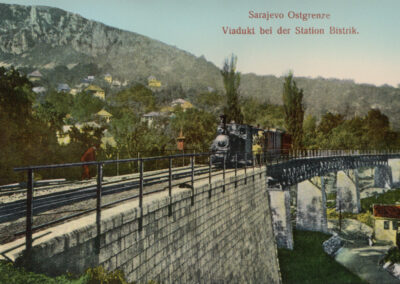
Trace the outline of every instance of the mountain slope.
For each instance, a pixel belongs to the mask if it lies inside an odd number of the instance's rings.
[[[36,6],[29,7],[25,6],[0,4],[0,60],[5,64],[12,64],[16,66],[48,69],[60,65],[71,65],[79,63],[94,63],[106,72],[111,72],[122,79],[131,80],[144,80],[151,75],[170,85],[181,84],[183,89],[196,88],[209,85],[222,87],[218,69],[211,63],[202,58],[198,58],[186,52],[141,35],[106,26],[98,22],[88,20],[78,15],[55,8]]]
[[[107,26],[101,23],[88,20],[78,15],[55,8],[39,6],[27,6],[0,4],[0,65],[15,66],[27,73],[39,69],[48,80],[48,84],[53,87],[60,83],[65,82],[72,85],[79,84],[85,76],[92,75],[100,76],[106,73],[111,73],[113,77],[123,81],[146,83],[148,77],[152,75],[162,82],[163,87],[195,94],[207,90],[208,86],[223,92],[222,79],[218,67],[201,57],[197,57],[187,52],[141,35]],[[400,89],[387,86],[377,87],[372,85],[356,84],[352,81],[320,78],[296,78],[297,85],[304,90],[304,98],[308,113],[319,116],[327,111],[346,113],[347,115],[364,114],[372,107],[380,108],[390,119],[395,128],[400,129]],[[240,93],[246,97],[257,97],[275,104],[281,104],[283,78],[272,76],[260,76],[253,74],[242,74]]]

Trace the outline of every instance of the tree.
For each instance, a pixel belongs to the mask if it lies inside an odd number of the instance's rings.
[[[212,113],[217,116],[219,116],[223,107],[224,101],[224,96],[216,91],[211,91],[213,92],[204,92],[197,95],[194,99],[194,103],[198,108]]]
[[[285,114],[285,123],[287,131],[292,135],[292,146],[294,149],[298,149],[302,147],[303,126],[304,112],[304,106],[302,102],[303,96],[303,89],[298,89],[296,84],[293,80],[293,74],[289,73],[285,80],[283,91],[283,103]]]
[[[387,116],[381,113],[379,109],[371,109],[368,113],[365,119],[366,120],[367,132],[366,134],[369,142],[369,146],[373,149],[383,149],[387,148],[391,141],[388,138],[390,130],[389,120]]]
[[[334,114],[330,112],[327,112],[327,113],[323,115],[317,129],[317,131],[323,134],[324,135],[329,135],[333,129],[345,122],[344,116],[341,114]]]
[[[228,122],[232,120],[239,124],[243,123],[243,115],[240,108],[239,103],[239,93],[240,77],[240,73],[236,71],[237,57],[234,55],[232,55],[230,60],[227,58],[224,63],[223,67],[221,71],[221,74],[223,78],[223,82],[226,93],[226,107],[224,108],[224,112],[227,118]]]
[[[308,148],[313,148],[316,143],[316,134],[317,136],[316,129],[316,117],[309,114],[310,115],[307,115],[303,123],[303,132],[304,130],[303,137],[303,142],[305,147]]]
[[[118,93],[114,95],[110,98],[110,103],[111,105],[120,109],[128,110],[134,113],[145,114],[143,113],[149,112],[155,110],[156,99],[152,91],[145,86],[141,84],[135,84],[135,85]]]
[[[173,137],[177,137],[181,129],[186,139],[185,142],[185,148],[198,151],[208,151],[212,141],[215,137],[215,131],[217,127],[217,120],[214,115],[205,111],[192,108],[185,111],[181,110],[176,112],[171,122],[172,133]]]
[[[70,114],[73,107],[73,103],[74,99],[72,94],[66,93],[61,93],[51,90],[45,96],[37,105],[35,110],[36,114],[42,121],[48,123],[53,129],[60,130],[64,124],[64,118],[69,114]]]
[[[54,152],[57,145],[55,133],[48,124],[40,120],[33,110],[33,103],[35,100],[35,94],[31,91],[32,85],[26,77],[21,75],[13,68],[7,69],[0,67],[0,147],[1,151],[0,160],[0,184],[4,184],[12,181],[16,181],[18,176],[23,179],[24,174],[18,174],[13,171],[13,167],[52,162],[54,161]]]
[[[101,99],[97,97],[92,94],[84,92],[82,92],[77,94],[74,98],[73,108],[71,110],[72,117],[77,120],[81,122],[89,121],[92,119],[93,115],[99,111],[104,107],[104,103]]]

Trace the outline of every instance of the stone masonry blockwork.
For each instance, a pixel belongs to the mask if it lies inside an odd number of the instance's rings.
[[[101,265],[109,271],[121,268],[129,281],[144,283],[151,280],[161,283],[281,283],[276,244],[273,231],[269,200],[266,185],[265,170],[256,170],[254,182],[252,177],[247,177],[247,183],[242,182],[245,176],[239,174],[237,185],[231,180],[225,186],[225,192],[222,192],[222,182],[213,183],[211,198],[209,198],[209,184],[195,188],[194,206],[191,205],[191,190],[188,189],[172,195],[172,216],[168,216],[169,197],[163,197],[143,206],[143,229],[138,231],[138,222],[139,212],[138,208],[128,208],[123,212],[102,220],[99,237],[95,225],[79,229],[69,234],[32,248],[31,265],[38,271],[56,274],[67,272],[82,273],[88,268]]]

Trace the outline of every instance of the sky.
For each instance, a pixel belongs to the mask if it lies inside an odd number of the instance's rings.
[[[138,33],[174,46],[198,56],[202,56],[221,68],[224,60],[234,53],[238,58],[238,72],[282,76],[292,71],[295,76],[351,79],[358,83],[381,85],[385,84],[396,86],[400,85],[400,29],[400,1],[396,0],[250,0],[110,0],[10,0],[0,0],[3,4],[42,5],[56,7],[79,14],[89,19],[99,21],[107,25]],[[330,14],[330,19],[311,19],[307,21],[288,17],[294,13],[319,13]],[[255,35],[224,34],[224,28],[254,28]],[[324,29],[324,35],[294,34],[296,27]],[[354,27],[358,33],[345,35],[329,34],[330,26],[340,28]],[[282,14],[283,18],[275,19],[249,18],[249,11],[260,13]],[[290,35],[280,35],[276,32],[280,27],[292,29]],[[272,28],[273,35],[259,35],[260,27],[267,29]]]

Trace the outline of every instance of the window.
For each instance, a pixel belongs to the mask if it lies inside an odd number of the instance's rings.
[[[397,230],[398,228],[398,221],[392,221],[392,228],[393,230]]]
[[[384,228],[385,230],[389,230],[389,221],[384,221]]]

